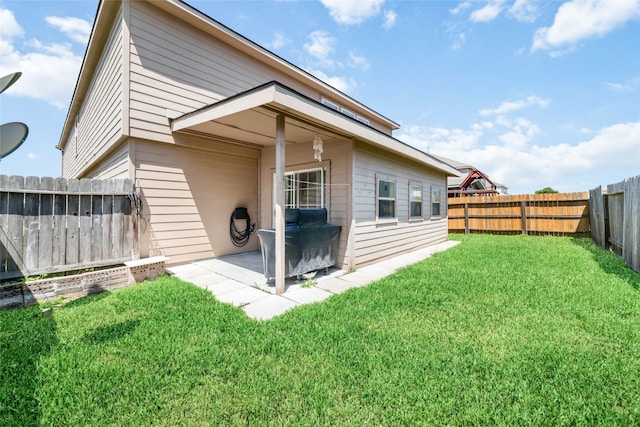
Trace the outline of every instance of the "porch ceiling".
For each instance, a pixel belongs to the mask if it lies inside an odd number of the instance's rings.
[[[264,147],[276,145],[276,116],[283,113],[285,117],[285,142],[291,144],[312,142],[316,134],[326,141],[335,138],[349,139],[353,138],[393,152],[407,158],[420,162],[445,173],[449,176],[459,176],[458,172],[449,165],[427,154],[351,118],[276,82],[271,82],[176,118],[171,121],[171,131],[211,135],[232,141]]]
[[[224,139],[266,147],[275,145],[275,136],[276,127],[275,123],[277,112],[272,105],[267,104],[262,106],[239,111],[217,119],[200,122],[176,131],[199,134],[215,135]],[[315,135],[319,135],[324,141],[338,136],[323,129],[306,124],[287,116],[285,123],[286,130],[285,135],[286,144],[304,143],[313,141]]]

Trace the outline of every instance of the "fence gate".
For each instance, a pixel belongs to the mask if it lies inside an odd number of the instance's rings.
[[[591,219],[591,235],[594,242],[602,248],[609,249],[622,258],[629,267],[640,273],[640,175],[617,183],[608,185],[605,193],[601,186],[590,191]]]

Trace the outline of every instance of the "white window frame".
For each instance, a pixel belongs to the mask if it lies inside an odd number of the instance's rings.
[[[396,180],[390,177],[386,176],[376,176],[376,184],[375,188],[376,200],[376,220],[384,222],[389,221],[397,221],[398,215],[397,190],[397,184]],[[393,216],[380,216],[380,201],[393,201]],[[388,197],[387,196],[381,197],[380,194],[380,182],[387,182],[393,184],[393,197]]]
[[[432,186],[431,189],[431,200],[430,198],[431,206],[431,218],[443,218],[442,212],[443,214],[442,201],[442,189],[438,187]],[[438,213],[434,215],[434,206],[436,203],[438,206]],[[438,200],[437,202],[435,201],[436,197]]]
[[[369,126],[370,125],[370,121],[367,119],[363,117],[358,115],[357,118],[358,121],[364,124]]]
[[[326,207],[326,178],[327,168],[323,165],[322,167],[285,171],[285,208],[300,208],[299,204],[300,196],[300,188],[287,189],[287,177],[312,172],[320,172],[321,181],[320,186],[321,186],[320,197],[320,208]],[[275,172],[273,175],[273,202],[274,210],[276,205],[275,196]],[[293,195],[294,202],[287,204],[286,199],[287,199],[286,194],[288,192]],[[301,207],[305,209],[309,207]]]
[[[323,97],[322,99],[321,97],[321,103],[326,106],[334,110],[339,111],[340,111],[340,106],[332,101],[329,100]]]
[[[410,180],[409,185],[409,205],[408,203],[409,209],[408,216],[410,220],[423,219],[424,217],[424,190],[422,184],[417,182],[411,182]],[[412,206],[413,203],[419,203],[420,207],[420,214],[416,216],[412,215],[413,211]],[[418,189],[420,193],[419,196],[419,200],[414,200],[414,189]]]

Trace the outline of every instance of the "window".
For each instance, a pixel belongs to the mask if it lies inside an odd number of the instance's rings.
[[[378,199],[378,218],[383,219],[389,219],[396,218],[395,203],[396,201],[395,182],[378,178],[378,189],[377,193]]]
[[[331,101],[327,100],[326,98],[322,98],[322,104],[337,111],[341,110],[340,109],[340,107],[336,104]]]
[[[370,121],[367,119],[361,116],[357,116],[357,120],[362,123],[368,125],[370,125]]]
[[[285,208],[321,208],[325,207],[324,193],[325,183],[325,168],[316,168],[307,170],[287,172],[285,174]],[[274,207],[275,205],[275,173],[274,175]]]
[[[341,108],[341,112],[346,115],[354,119],[356,119],[356,114],[350,111],[345,108]]]
[[[321,97],[321,103],[326,106],[332,109],[340,112],[345,115],[362,123],[370,126],[370,121],[367,119],[339,105],[338,104],[323,97]]]
[[[422,199],[423,201],[422,192],[422,186],[415,184],[410,184],[409,189],[410,218],[418,218],[422,217]]]
[[[432,207],[431,216],[433,217],[437,217],[441,216],[441,190],[439,189],[432,188],[432,196],[431,203]]]

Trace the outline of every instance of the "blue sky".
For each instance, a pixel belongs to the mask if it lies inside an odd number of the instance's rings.
[[[640,174],[640,0],[589,0],[549,1],[526,0],[452,1],[328,0],[316,1],[188,1],[189,4],[402,125],[393,136],[426,151],[473,165],[508,187],[511,194],[528,193],[547,186],[563,191],[582,191]],[[23,77],[0,96],[0,123],[20,121],[28,125],[31,133],[23,146],[0,162],[1,174],[60,176],[61,157],[56,147],[99,1],[95,0],[56,1],[0,0],[0,76],[21,70]]]

